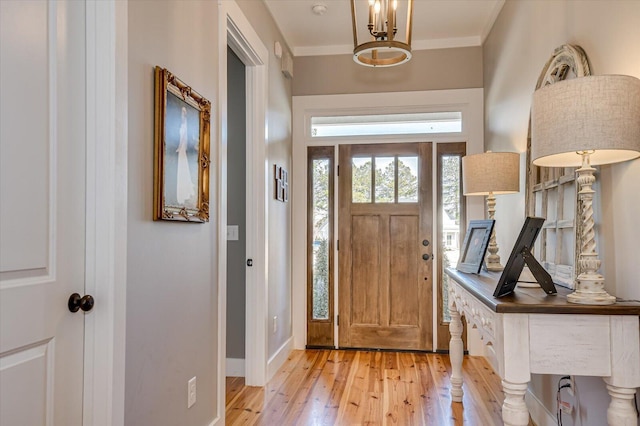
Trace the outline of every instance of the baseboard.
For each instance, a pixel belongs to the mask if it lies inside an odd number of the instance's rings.
[[[530,414],[532,420],[536,426],[553,426],[557,425],[555,417],[550,413],[533,393],[528,389],[525,395],[525,401]]]
[[[284,363],[293,349],[293,337],[290,337],[276,352],[268,361],[267,370],[267,382],[271,379]]]
[[[245,359],[226,358],[226,377],[245,377]]]
[[[211,426],[218,426],[218,423],[222,420],[220,416],[218,416],[208,425]]]

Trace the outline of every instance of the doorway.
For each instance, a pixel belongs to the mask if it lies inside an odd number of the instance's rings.
[[[266,190],[267,186],[266,147],[268,51],[235,2],[220,2],[219,7],[218,55],[220,59],[219,78],[218,174],[217,189],[219,196],[218,213],[220,220],[216,231],[218,235],[218,313],[217,317],[218,329],[218,365],[216,373],[217,387],[217,412],[224,417],[225,395],[227,324],[227,216],[227,121],[228,117],[227,106],[227,51],[230,47],[245,66],[246,110],[246,187],[251,189],[246,194],[246,234],[246,257],[253,259],[253,267],[246,267],[245,322],[245,353],[252,355],[244,360],[245,384],[251,386],[264,386],[267,381],[267,332],[264,319],[267,314],[267,289],[268,266],[266,262],[267,220]]]
[[[338,217],[339,239],[338,245],[339,271],[339,347],[415,350],[431,350],[433,346],[432,220],[432,143],[404,143],[400,144],[355,145],[339,145],[339,212]]]
[[[232,377],[245,377],[246,299],[246,237],[247,233],[246,216],[246,68],[244,64],[231,48],[227,48],[227,278],[226,375]]]

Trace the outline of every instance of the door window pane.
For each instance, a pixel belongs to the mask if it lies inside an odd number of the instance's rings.
[[[412,156],[410,157],[398,157],[398,202],[401,203],[407,202],[412,203],[418,203],[418,156]]]
[[[367,157],[363,158],[352,158],[352,203],[368,203],[372,202],[371,196],[372,178],[372,161],[371,157]]]
[[[330,193],[329,182],[330,164],[328,159],[313,159],[312,164],[312,233],[313,237],[312,242],[312,319],[328,319],[329,315],[329,199]]]
[[[396,171],[394,157],[375,157],[375,203],[393,203],[395,200],[395,191]]]

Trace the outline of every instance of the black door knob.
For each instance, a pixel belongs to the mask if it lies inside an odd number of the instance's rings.
[[[81,309],[84,312],[88,312],[93,308],[95,303],[94,298],[90,295],[86,295],[82,297],[77,293],[73,293],[69,298],[68,303],[68,307],[71,312],[76,312]]]
[[[423,260],[427,261],[431,259],[432,257],[432,255],[428,254],[423,254],[422,257]]]
[[[426,247],[427,246],[431,243],[428,242],[430,241],[426,239],[422,241],[422,245]]]

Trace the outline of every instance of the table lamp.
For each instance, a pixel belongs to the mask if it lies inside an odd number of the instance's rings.
[[[579,189],[578,195],[581,206],[582,231],[580,237],[580,252],[578,260],[581,272],[576,279],[576,290],[567,297],[569,302],[593,305],[615,304],[615,297],[608,294],[604,288],[604,278],[598,271],[601,263],[596,250],[593,211],[593,205],[595,170],[592,166],[625,161],[640,157],[640,80],[634,77],[619,75],[603,75],[577,78],[554,83],[534,92],[531,115],[531,156],[535,165],[549,167],[580,167],[576,172]]]
[[[487,210],[489,219],[495,219],[495,210],[496,202],[495,195],[519,192],[519,154],[510,152],[493,152],[489,151],[485,153],[465,156],[462,159],[463,190],[464,196],[487,195]],[[501,271],[505,268],[501,265],[496,238],[496,226],[494,226],[487,249],[488,253],[484,263],[488,271]]]

